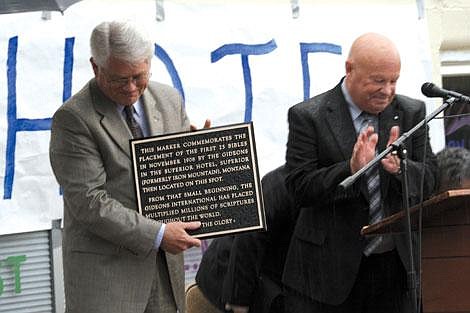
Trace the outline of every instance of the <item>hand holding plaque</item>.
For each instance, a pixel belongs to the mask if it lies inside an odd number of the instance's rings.
[[[200,247],[201,243],[199,239],[191,237],[188,233],[189,230],[197,229],[201,226],[200,222],[174,222],[166,225],[165,230],[161,244],[161,248],[167,252],[174,254],[177,254],[186,250],[193,247]]]

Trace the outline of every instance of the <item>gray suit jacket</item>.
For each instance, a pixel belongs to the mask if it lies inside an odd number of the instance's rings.
[[[63,245],[64,279],[67,312],[126,312],[143,312],[149,297],[157,266],[166,266],[156,262],[156,252],[153,248],[155,237],[161,226],[158,222],[145,218],[137,212],[130,153],[129,141],[131,134],[124,120],[118,112],[114,103],[104,96],[93,78],[87,85],[59,108],[53,116],[50,146],[50,159],[55,176],[63,189],[64,211],[64,232]],[[181,96],[174,88],[152,81],[142,96],[151,135],[185,131],[189,130],[189,121],[183,106]],[[166,254],[166,258],[171,285],[163,287],[172,292],[179,311],[184,313],[184,282],[183,255]]]
[[[357,135],[339,83],[335,88],[313,98],[292,107],[289,111],[289,133],[286,156],[288,171],[287,184],[300,210],[284,268],[283,281],[289,287],[317,301],[335,305],[342,303],[348,295],[355,281],[366,242],[360,234],[361,227],[369,224],[367,188],[363,177],[358,180],[346,192],[337,186],[351,174],[349,163]],[[424,166],[425,176],[423,190],[425,198],[432,194],[436,185],[437,164],[425,131],[423,127],[404,143],[408,152],[408,178],[411,204],[416,204],[420,198],[420,182],[421,172]],[[423,102],[400,95],[396,95],[395,99],[379,116],[379,151],[383,151],[386,147],[391,127],[398,124],[401,133],[408,131],[425,117],[425,107]],[[383,204],[386,215],[390,215],[402,209],[402,192],[400,179],[380,168],[380,180]],[[405,235],[395,235],[394,242],[406,269],[410,268]],[[420,259],[415,255],[415,261]]]

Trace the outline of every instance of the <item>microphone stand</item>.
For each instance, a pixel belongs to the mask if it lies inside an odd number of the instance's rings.
[[[450,106],[456,101],[456,97],[448,97],[439,108],[431,113],[415,126],[407,132],[404,133],[384,150],[357,172],[343,180],[339,185],[345,189],[349,187],[370,168],[373,166],[390,153],[397,154],[401,161],[401,178],[403,195],[402,198],[403,205],[406,215],[406,233],[410,267],[409,271],[407,274],[408,283],[411,293],[411,303],[413,310],[412,312],[419,312],[417,294],[416,274],[414,262],[412,240],[411,221],[410,212],[409,195],[407,169],[407,152],[404,146],[404,142],[420,128],[436,117],[440,113]]]

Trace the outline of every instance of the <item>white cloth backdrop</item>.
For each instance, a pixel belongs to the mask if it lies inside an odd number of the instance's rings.
[[[165,19],[157,23],[155,0],[122,0],[118,1],[84,0],[72,6],[62,14],[53,12],[50,20],[41,20],[41,12],[0,15],[0,176],[3,182],[3,196],[0,200],[0,235],[51,228],[51,220],[62,217],[62,200],[48,161],[49,123],[54,111],[69,96],[79,90],[92,75],[89,59],[89,36],[93,27],[103,20],[130,19],[140,24],[155,39],[157,55],[154,59],[152,78],[178,87],[184,93],[188,113],[193,123],[201,127],[205,118],[211,118],[214,126],[243,122],[251,119],[254,123],[259,165],[261,175],[283,163],[287,131],[286,114],[289,107],[303,100],[306,95],[312,96],[333,87],[344,73],[344,61],[352,40],[362,33],[371,31],[383,33],[395,41],[402,55],[402,71],[398,86],[398,92],[425,100],[420,91],[421,84],[429,80],[431,69],[425,21],[419,19],[415,0],[404,0],[382,4],[373,1],[336,5],[327,0],[304,4],[300,1],[299,18],[293,18],[290,1],[164,1]],[[432,123],[431,134],[433,147],[436,151],[445,145],[441,122]],[[187,253],[187,277],[193,278],[200,255],[200,250]],[[429,102],[428,108],[432,109],[436,104]]]

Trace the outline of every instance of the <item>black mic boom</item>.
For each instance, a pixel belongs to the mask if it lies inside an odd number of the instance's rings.
[[[463,102],[470,103],[470,97],[461,94],[454,91],[450,91],[439,87],[432,83],[428,82],[427,82],[422,85],[421,90],[421,91],[425,96],[430,97],[439,97],[447,99],[450,98],[454,98],[459,101]]]

